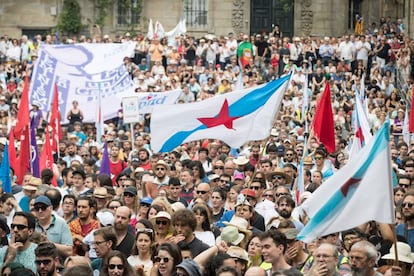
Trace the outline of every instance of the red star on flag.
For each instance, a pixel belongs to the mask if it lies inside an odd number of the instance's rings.
[[[223,125],[228,129],[233,129],[233,121],[241,117],[239,116],[235,117],[229,116],[228,102],[226,98],[225,100],[218,115],[214,117],[202,118],[197,118],[200,122],[209,128],[214,127],[221,125]]]
[[[346,197],[348,193],[350,187],[357,184],[362,180],[360,179],[350,178],[346,183],[342,185],[340,189],[341,189],[342,194]]]

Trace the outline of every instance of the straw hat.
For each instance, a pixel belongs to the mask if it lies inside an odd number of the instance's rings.
[[[273,176],[278,175],[282,176],[286,179],[286,183],[291,183],[292,181],[292,180],[291,176],[287,175],[282,168],[278,167],[273,171],[269,173],[266,175],[268,180],[268,181],[272,181],[273,177]]]
[[[163,166],[167,172],[171,169],[170,168],[168,164],[163,160],[158,160],[160,161],[156,161],[158,162],[154,164],[152,168],[153,172],[155,172],[157,167],[159,166]]]
[[[227,226],[233,226],[235,227],[240,231],[246,234],[247,233],[249,233],[250,235],[251,231],[249,230],[248,229],[248,221],[243,218],[239,217],[233,215],[232,219],[228,222],[222,222]],[[248,205],[247,201],[243,204]]]
[[[242,155],[233,160],[233,162],[237,165],[246,165],[249,161],[250,160],[245,157],[247,156]]]
[[[39,186],[42,185],[42,180],[39,178],[35,177],[31,177],[28,184],[23,186],[23,189],[30,191],[36,191]]]

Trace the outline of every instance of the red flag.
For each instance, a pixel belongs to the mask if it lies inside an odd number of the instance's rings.
[[[409,120],[409,131],[410,133],[414,133],[414,106],[413,102],[414,94],[414,86],[413,84],[412,93],[412,97],[410,113]]]
[[[17,115],[17,120],[16,125],[14,130],[16,137],[20,137],[24,128],[29,126],[30,115],[29,108],[29,80],[27,74],[25,78],[24,88],[23,88],[21,100],[20,99],[19,111]]]
[[[335,140],[334,123],[331,102],[331,96],[329,82],[326,82],[325,88],[322,96],[320,100],[317,104],[313,124],[313,129],[315,137],[322,143],[324,144],[328,152],[331,153],[335,151]]]
[[[62,131],[60,121],[61,123],[61,117],[59,112],[58,93],[58,89],[56,84],[55,83],[55,88],[53,100],[52,105],[51,115],[50,119],[49,124],[52,129],[52,135],[53,139],[52,142],[52,149],[54,152],[58,152],[58,144],[60,139],[61,141],[62,137]]]
[[[9,140],[9,145],[8,150],[10,166],[14,170],[16,171],[17,165],[16,153],[14,135],[14,129],[11,129],[9,135],[8,142]]]
[[[52,150],[50,143],[50,139],[49,134],[46,130],[45,135],[45,141],[42,153],[41,154],[39,161],[40,165],[40,172],[44,169],[49,169],[53,171],[53,164],[54,162]],[[57,183],[56,177],[54,174],[52,181],[52,185],[56,187]]]
[[[19,156],[17,159],[16,171],[17,181],[20,185],[23,183],[23,179],[25,174],[30,171],[31,154],[30,151],[30,132],[29,127],[25,127],[21,132],[22,132],[19,138],[20,138],[20,149]]]

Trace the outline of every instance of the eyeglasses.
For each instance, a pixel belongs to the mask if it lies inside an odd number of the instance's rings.
[[[46,259],[42,260],[35,260],[36,265],[41,266],[39,265],[43,265],[45,266],[49,265],[52,261],[51,259]]]
[[[195,193],[200,194],[205,194],[209,192],[207,191],[203,191],[199,190]]]
[[[39,206],[34,206],[34,210],[37,211],[41,210],[44,211],[49,207],[45,205],[37,205]]]
[[[403,184],[399,183],[398,185],[401,187],[406,188],[407,188],[411,185],[407,184]]]
[[[106,242],[107,241],[95,241],[91,244],[98,246]]]
[[[223,170],[225,168],[222,166],[215,166],[214,169],[219,169]]]
[[[161,259],[164,263],[168,263],[170,259],[171,258],[165,257],[161,257],[157,256],[154,258],[155,262],[161,262]]]
[[[83,155],[80,156],[82,157],[89,157],[89,155],[85,154]]]
[[[161,224],[165,226],[166,225],[170,222],[162,220],[156,220],[156,224],[158,225],[162,225]]]
[[[155,169],[157,170],[155,171],[165,171],[165,168],[161,167],[159,167]]]
[[[227,183],[228,181],[224,179],[220,179],[219,181],[223,183]]]
[[[22,230],[26,228],[28,228],[28,227],[27,225],[19,224],[11,224],[11,229],[13,230],[16,226],[18,230]]]
[[[251,186],[250,188],[254,190],[260,190],[261,188],[261,186]]]
[[[316,254],[318,255],[315,255],[315,259],[327,259],[335,256],[331,255],[321,254]]]
[[[404,208],[408,207],[406,208],[412,208],[414,205],[413,203],[402,203],[401,207],[402,206]]]
[[[125,269],[124,268],[124,265],[120,264],[110,264],[108,265],[109,269],[110,269],[112,270],[116,268],[116,269],[121,270]]]
[[[272,194],[264,194],[264,197],[269,197],[273,198],[275,196]]]

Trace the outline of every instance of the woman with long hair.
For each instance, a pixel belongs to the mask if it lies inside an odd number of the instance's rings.
[[[241,191],[242,187],[236,185],[232,185],[227,195],[227,198],[225,202],[224,209],[227,210],[234,210],[234,206],[235,206],[237,202],[237,198]],[[214,213],[214,210],[213,211]]]
[[[262,248],[259,236],[258,234],[253,234],[250,238],[247,244],[246,251],[248,252],[249,260],[249,266],[260,266],[263,262],[262,252]]]
[[[157,249],[154,259],[154,265],[151,272],[151,275],[165,276],[169,276],[176,275],[176,266],[182,262],[181,251],[177,244],[169,243],[162,243]]]
[[[111,252],[110,252],[106,259],[104,260],[102,270],[100,275],[103,276],[132,276],[134,275],[132,267],[129,265],[126,258],[122,252],[115,250]]]
[[[205,171],[201,162],[197,160],[193,160],[189,165],[189,170],[190,168],[193,172],[193,177],[194,185],[197,186],[197,184],[202,183],[207,183],[209,182],[208,178],[205,173]]]
[[[197,238],[210,246],[214,246],[215,244],[215,237],[212,231],[211,226],[211,213],[209,209],[206,205],[202,204],[197,204],[193,207],[192,211],[195,213],[197,221],[197,225],[195,230],[194,233],[196,237]]]
[[[137,275],[149,276],[151,269],[153,265],[152,259],[154,251],[153,244],[154,246],[155,237],[154,230],[150,228],[140,228],[142,229],[137,229],[135,243],[132,249],[131,254],[127,259],[128,263],[133,267],[134,271]]]

